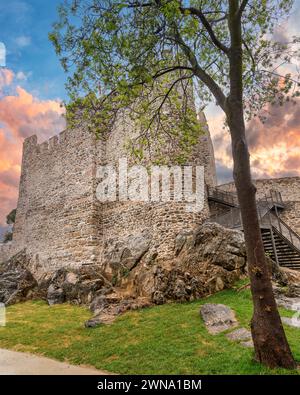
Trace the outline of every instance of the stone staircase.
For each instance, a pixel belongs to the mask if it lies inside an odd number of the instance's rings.
[[[281,266],[293,269],[300,270],[300,236],[292,229],[280,218],[279,214],[285,207],[280,193],[276,191],[271,191],[269,195],[257,201],[257,207],[262,237],[266,254],[270,256],[275,262]],[[228,209],[225,213],[216,215],[209,218],[207,222],[215,222],[227,228],[243,230],[240,210],[236,193],[224,191],[214,187],[207,187],[208,200],[217,203]]]

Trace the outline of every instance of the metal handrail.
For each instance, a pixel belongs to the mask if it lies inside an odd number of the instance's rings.
[[[238,199],[236,194],[232,192],[222,190],[216,187],[213,187],[207,186],[207,193],[208,197],[210,197],[224,202],[225,203],[230,204],[234,206],[238,206]]]
[[[300,236],[287,224],[281,219],[276,215],[270,213],[270,217],[272,226],[288,241],[295,247],[300,251]]]
[[[215,187],[207,186],[207,193],[208,197],[214,198],[224,202],[224,203],[228,203],[233,205],[237,207],[239,206],[238,202],[238,198],[236,193],[223,190],[217,187]],[[281,192],[280,192],[276,190],[270,190],[268,195],[265,194],[263,198],[258,199],[258,202],[264,202],[268,203],[271,207],[270,208],[277,206],[275,205],[279,205],[283,206],[284,205],[282,197]]]
[[[276,262],[278,260],[275,242],[273,234],[275,232],[285,239],[291,246],[300,253],[300,236],[287,224],[278,216],[278,208],[283,208],[284,204],[281,193],[275,190],[271,190],[268,196],[265,193],[265,196],[257,201],[257,210],[260,224],[270,229]],[[208,198],[210,197],[233,206],[230,210],[223,214],[217,214],[209,218],[207,222],[215,222],[225,227],[231,228],[233,229],[242,227],[241,212],[237,200],[236,194],[227,191],[223,191],[217,188],[209,187],[207,189]],[[275,209],[275,213],[272,213],[271,209]]]
[[[276,205],[284,206],[284,203],[282,197],[281,192],[280,192],[276,190],[270,190],[270,195],[268,196],[265,194],[263,198],[258,199],[258,202],[267,202],[270,206],[270,208],[275,207],[276,207]]]

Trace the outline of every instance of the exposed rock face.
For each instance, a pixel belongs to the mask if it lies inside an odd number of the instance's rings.
[[[8,261],[0,265],[0,302],[6,305],[12,304],[33,298],[36,294],[37,290],[37,282],[30,271],[27,269],[28,261],[25,250],[23,250]]]
[[[207,223],[197,229],[194,233],[190,250],[195,250],[192,253],[196,262],[200,260],[202,261],[206,261],[212,264],[223,268],[228,271],[239,270],[245,268],[246,260],[246,252],[244,242],[244,237],[242,232],[224,228],[224,227],[214,223]]]
[[[101,324],[108,324],[114,321],[117,316],[129,310],[134,310],[150,306],[150,301],[146,298],[131,299],[133,298],[126,299],[122,298],[122,296],[115,293],[105,296],[104,295],[98,296],[94,299],[90,306],[90,310],[95,314],[92,318],[85,322],[85,325],[87,328],[99,326]]]
[[[107,279],[103,275],[103,273],[99,266],[87,266],[83,266],[78,269],[61,269],[51,274],[46,274],[39,284],[40,294],[45,293],[43,296],[45,297],[50,305],[59,303],[70,302],[76,304],[89,304],[97,295],[106,293],[111,291],[111,285]]]
[[[270,273],[272,276],[272,280],[279,286],[284,287],[288,285],[289,283],[289,279],[284,267],[283,269],[282,267],[281,267],[273,261],[270,257],[266,256],[266,260],[269,267]]]
[[[200,227],[195,231],[177,235],[175,243],[175,259],[167,262],[154,261],[151,265],[144,261],[134,269],[127,278],[122,281],[123,286],[127,286],[132,294],[146,296],[154,303],[161,304],[170,300],[189,301],[230,287],[246,273],[246,254],[243,236],[241,232],[224,228],[217,224],[208,223]]]
[[[109,276],[114,276],[116,280],[123,275],[125,275],[131,271],[138,264],[149,249],[151,240],[151,236],[146,232],[144,232],[137,236],[131,235],[125,239],[117,241],[115,240],[106,240],[106,248],[104,256],[104,264],[105,268],[104,270]]]
[[[222,304],[212,304],[208,303],[203,305],[199,311],[208,331],[212,334],[217,334],[224,331],[237,326],[237,321],[234,312],[229,307]]]
[[[116,242],[111,241],[102,265],[84,265],[79,268],[62,268],[50,273],[35,278],[35,266],[25,251],[17,255],[0,267],[0,302],[13,303],[33,297],[39,297],[47,300],[50,305],[65,302],[88,305],[94,315],[93,319],[85,324],[88,328],[113,321],[114,317],[126,311],[156,304],[161,304],[171,301],[190,301],[233,286],[236,281],[246,275],[246,252],[242,232],[224,228],[217,224],[207,223],[192,231],[179,233],[174,241],[174,258],[170,260],[162,260],[157,255],[153,239],[146,231],[137,236],[131,235]],[[273,271],[273,279],[277,281],[276,292],[282,296],[282,289],[287,293],[283,297],[296,297],[300,287],[300,273],[276,267],[270,261],[270,272]]]
[[[96,265],[83,266],[78,269],[71,269],[63,268],[51,273],[46,273],[37,280],[29,268],[31,268],[31,258],[27,255],[25,250],[24,250],[0,266],[0,302],[7,304],[12,304],[21,301],[33,298],[41,298],[47,300],[50,305],[60,303],[69,302],[75,304],[83,304],[88,305],[97,295],[109,293],[112,289],[111,283],[105,278],[100,267]]]

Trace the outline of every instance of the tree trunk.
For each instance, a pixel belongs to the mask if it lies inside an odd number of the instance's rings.
[[[242,44],[241,21],[238,14],[239,0],[229,0],[229,26],[231,38],[230,61],[230,94],[226,106],[226,114],[231,136],[234,167],[234,177],[242,218],[247,254],[249,275],[251,284],[251,289],[254,307],[254,311],[251,323],[251,330],[254,343],[256,359],[271,368],[280,367],[292,369],[296,367],[291,351],[286,338],[272,289],[271,274],[267,265],[259,224],[256,202],[256,190],[251,178],[249,153],[246,140],[243,104]]]

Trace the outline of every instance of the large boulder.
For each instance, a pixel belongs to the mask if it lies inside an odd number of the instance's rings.
[[[148,251],[151,243],[151,235],[146,231],[136,235],[130,235],[124,238],[108,239],[105,244],[105,249],[103,266],[106,274],[108,276],[116,283],[121,279],[126,276],[137,266]]]
[[[190,301],[231,287],[235,282],[246,274],[246,254],[243,233],[239,231],[227,229],[217,224],[208,223],[199,227],[193,232],[182,232],[177,235],[175,242],[174,258],[167,261],[155,260],[150,264],[142,263],[136,266],[122,283],[125,288],[126,284],[132,295],[148,297],[153,303],[160,304],[173,300],[180,301]]]
[[[50,305],[68,302],[75,304],[90,304],[93,299],[98,295],[104,294],[109,292],[112,290],[111,283],[103,276],[103,272],[99,265],[86,265],[76,269],[66,268],[62,268],[50,274],[46,274],[39,284],[40,294],[44,293],[44,297]]]
[[[0,302],[6,305],[12,304],[30,299],[36,296],[37,288],[38,284],[31,272],[28,269],[29,259],[27,255],[25,250],[23,250],[4,263],[0,265]]]
[[[244,269],[246,264],[246,252],[243,232],[225,228],[215,223],[206,223],[197,229],[194,233],[190,243],[187,247],[186,254],[187,255],[186,259],[191,260],[196,266],[201,262],[206,262],[212,265],[218,266],[228,271]]]

